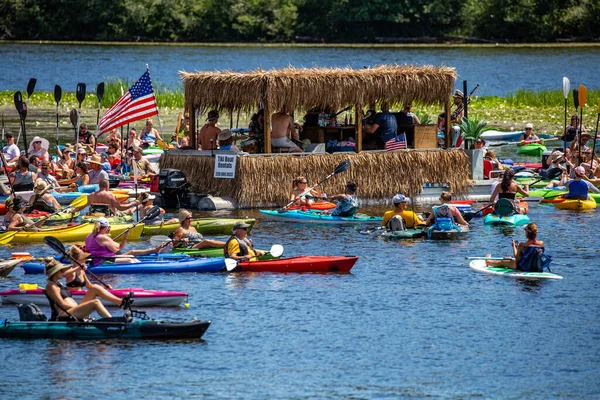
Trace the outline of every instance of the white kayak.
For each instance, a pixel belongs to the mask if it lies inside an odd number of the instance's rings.
[[[487,130],[479,136],[483,138],[488,142],[499,141],[505,141],[514,142],[518,141],[519,137],[525,132],[523,131],[513,132],[505,131],[491,130]]]
[[[520,271],[508,268],[500,267],[487,267],[485,259],[480,259],[478,260],[474,260],[470,262],[469,267],[474,271],[491,275],[498,275],[520,279],[536,280],[543,279],[563,279],[563,276],[548,272],[530,272]]]

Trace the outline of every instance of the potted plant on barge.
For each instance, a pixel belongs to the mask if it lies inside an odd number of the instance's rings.
[[[476,141],[484,132],[491,130],[491,126],[490,128],[485,120],[481,120],[474,118],[462,118],[461,122],[459,125],[462,134],[464,138],[465,144],[467,149],[473,149]]]

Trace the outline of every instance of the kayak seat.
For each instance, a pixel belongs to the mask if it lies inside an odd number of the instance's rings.
[[[494,207],[494,211],[497,215],[505,217],[510,215],[515,214],[515,209],[514,205],[509,199],[503,198],[499,198]]]
[[[109,317],[105,318],[101,318],[95,321],[96,322],[111,323],[126,323],[131,322],[132,319],[130,315],[125,315],[123,316]]]
[[[48,320],[44,313],[40,309],[36,304],[31,303],[27,304],[18,304],[18,308],[20,319],[20,321],[24,322],[35,321],[46,321]]]

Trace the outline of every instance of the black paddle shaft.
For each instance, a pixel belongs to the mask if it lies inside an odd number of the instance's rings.
[[[160,214],[160,207],[159,207],[155,205],[151,208],[141,220],[135,223],[124,231],[115,237],[113,240],[115,240],[122,236],[129,231],[139,224],[143,223],[144,221],[149,219],[153,219],[159,216]]]
[[[14,95],[14,101],[16,109],[20,116],[20,122],[21,130],[23,133],[23,139],[25,154],[28,158],[28,148],[26,136],[25,121],[27,114],[27,108],[26,103],[23,102],[21,91],[17,91]]]

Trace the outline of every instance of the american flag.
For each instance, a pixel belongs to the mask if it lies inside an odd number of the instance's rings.
[[[402,134],[397,135],[393,138],[389,140],[385,143],[385,150],[388,151],[392,151],[396,150],[405,149],[407,148],[407,144],[406,137],[405,133],[400,133]]]
[[[147,70],[133,86],[107,111],[99,122],[100,128],[100,135],[126,124],[153,116],[158,114],[155,95],[153,91],[149,71]]]

